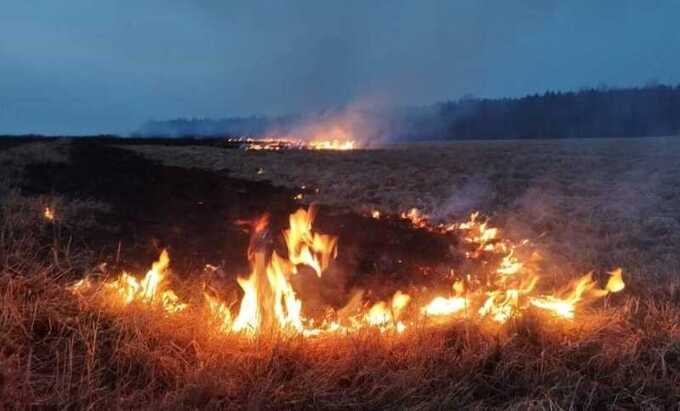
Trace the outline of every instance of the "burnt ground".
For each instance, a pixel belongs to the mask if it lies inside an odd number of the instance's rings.
[[[20,137],[14,136],[8,136],[0,135],[0,151],[4,150],[21,145],[37,142],[42,142],[53,141],[58,138],[43,137],[33,136],[24,136]]]
[[[246,253],[250,235],[240,221],[251,220],[265,213],[271,214],[271,229],[278,249],[282,247],[281,229],[287,225],[287,216],[301,206],[293,198],[297,192],[265,182],[255,182],[231,177],[229,170],[212,171],[166,166],[144,158],[130,151],[110,146],[107,142],[89,139],[71,141],[70,163],[66,164],[38,164],[29,166],[22,190],[27,194],[59,194],[69,198],[97,200],[109,204],[111,209],[97,216],[98,227],[71,233],[77,246],[96,250],[111,267],[130,269],[142,274],[163,247],[169,249],[174,271],[183,277],[198,276],[206,264],[220,266],[228,276],[248,274]],[[395,287],[428,280],[422,268],[453,264],[459,260],[450,246],[456,239],[412,229],[409,224],[396,220],[379,220],[326,207],[320,207],[315,225],[318,231],[339,236],[339,255],[337,261],[328,271],[328,295],[339,303],[339,295],[351,288],[389,277]]]

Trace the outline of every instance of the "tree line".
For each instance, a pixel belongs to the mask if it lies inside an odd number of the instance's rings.
[[[567,92],[552,91],[516,98],[478,98],[469,96],[424,107],[394,109],[390,111],[363,111],[363,115],[376,119],[388,139],[399,140],[511,139],[520,138],[574,138],[664,136],[680,134],[680,85],[674,86],[652,84],[644,87],[624,88],[599,87]],[[266,117],[238,117],[222,119],[180,119],[148,122],[137,132],[135,136],[180,137],[192,136],[217,137],[259,137],[274,129],[294,129],[297,123],[314,119],[313,115],[270,118]]]
[[[655,85],[639,88],[615,89],[603,88],[587,89],[576,92],[547,92],[541,95],[531,95],[514,99],[464,99],[454,102],[442,103],[440,113],[446,124],[442,137],[449,139],[484,138],[574,138],[654,136],[677,135],[680,130],[680,86]]]

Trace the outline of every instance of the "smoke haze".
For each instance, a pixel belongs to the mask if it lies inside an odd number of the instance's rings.
[[[437,1],[248,2],[154,0],[102,2],[75,0],[66,2],[6,0],[0,18],[0,133],[45,133],[50,134],[129,133],[147,120],[289,114],[323,110],[365,100],[416,106],[472,94],[491,97],[521,95],[548,90],[573,90],[605,81],[614,86],[640,85],[652,79],[669,84],[680,83],[680,33],[675,27],[680,15],[680,3],[674,1],[648,2],[623,1],[577,2],[538,1],[520,2]]]

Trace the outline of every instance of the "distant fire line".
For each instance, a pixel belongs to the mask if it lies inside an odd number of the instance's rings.
[[[346,151],[358,149],[360,145],[354,140],[341,139],[321,140],[315,140],[307,141],[299,139],[281,138],[264,138],[260,139],[246,138],[232,138],[227,140],[230,143],[239,144],[243,149],[257,151],[263,150],[270,151],[299,150],[317,150],[340,151]]]

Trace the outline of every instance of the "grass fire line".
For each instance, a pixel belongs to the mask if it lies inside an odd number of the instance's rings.
[[[363,293],[357,292],[344,309],[328,310],[323,318],[312,318],[304,316],[303,301],[290,282],[302,267],[308,267],[322,281],[329,266],[338,255],[338,237],[313,231],[316,209],[312,206],[308,210],[300,209],[289,216],[289,226],[282,234],[288,252],[285,257],[271,250],[267,243],[270,239],[268,217],[264,216],[251,222],[251,241],[247,251],[251,269],[249,276],[238,277],[237,282],[243,294],[239,302],[228,302],[205,289],[201,294],[203,301],[185,301],[173,290],[169,271],[170,257],[165,249],[143,278],[125,272],[113,279],[98,281],[85,277],[68,288],[86,303],[120,310],[133,305],[150,310],[157,310],[168,316],[207,313],[213,321],[216,332],[249,336],[272,332],[309,337],[324,335],[345,335],[368,329],[375,329],[382,333],[400,334],[424,325],[437,325],[452,319],[487,321],[500,325],[531,310],[545,313],[557,319],[574,322],[580,307],[605,296],[622,291],[625,287],[621,268],[613,269],[604,288],[600,288],[592,273],[586,274],[551,293],[541,292],[537,286],[543,275],[528,261],[520,259],[518,250],[531,246],[528,241],[513,242],[500,237],[500,230],[474,212],[466,222],[432,224],[428,217],[413,209],[401,215],[401,219],[409,222],[416,229],[461,236],[467,246],[465,258],[480,262],[479,267],[494,267],[486,274],[471,272],[455,277],[447,295],[407,293],[397,290],[389,300],[363,302]],[[384,213],[372,211],[372,218],[384,218]],[[233,306],[238,306],[237,312],[232,312]]]

